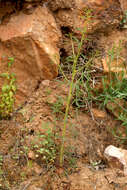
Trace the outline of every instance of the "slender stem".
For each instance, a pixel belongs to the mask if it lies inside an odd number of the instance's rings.
[[[64,158],[63,160],[64,151],[65,139],[66,131],[68,116],[70,104],[72,95],[73,86],[74,80],[76,73],[76,68],[79,57],[81,53],[81,51],[85,37],[86,29],[86,27],[85,27],[82,33],[82,35],[80,43],[78,49],[77,55],[75,55],[74,50],[74,46],[72,38],[72,34],[71,37],[70,35],[72,43],[73,57],[74,60],[73,61],[72,76],[70,85],[69,90],[67,101],[67,103],[64,119],[64,125],[62,131],[62,140],[60,152],[60,165],[62,168],[63,164],[63,162]]]
[[[68,80],[65,74],[60,65],[59,66],[60,70],[66,81],[68,82]]]

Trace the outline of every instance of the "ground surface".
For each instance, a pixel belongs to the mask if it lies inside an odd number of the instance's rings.
[[[36,139],[38,131],[43,134],[45,129],[41,125],[48,123],[51,129],[57,131],[57,133],[61,134],[61,129],[63,125],[63,119],[68,91],[68,87],[66,83],[59,81],[43,81],[40,86],[21,109],[14,114],[12,119],[8,121],[0,121],[0,178],[0,190],[6,190],[10,189],[17,190],[81,190],[115,190],[127,190],[127,177],[124,177],[122,171],[108,166],[103,154],[105,147],[111,144],[119,146],[119,142],[115,140],[111,132],[113,128],[119,125],[119,122],[114,119],[110,114],[104,111],[92,107],[93,120],[90,113],[85,110],[77,110],[71,106],[68,120],[67,131],[66,146],[68,149],[66,150],[65,161],[63,168],[60,168],[58,163],[59,159],[57,158],[53,164],[46,165],[42,163],[41,156],[32,147],[33,140]],[[63,101],[62,106],[58,106],[58,101],[61,97]]]
[[[122,170],[110,167],[104,156],[104,150],[109,145],[113,145],[127,149],[126,146],[126,142],[123,144],[114,137],[112,133],[113,129],[121,127],[121,123],[115,119],[113,115],[105,110],[100,110],[94,104],[89,109],[83,108],[79,110],[71,105],[69,111],[66,135],[64,161],[63,167],[59,167],[59,154],[61,138],[60,140],[63,124],[63,120],[66,107],[66,101],[68,93],[68,84],[60,80],[55,80],[53,81],[43,81],[31,96],[27,99],[26,103],[15,112],[10,120],[0,120],[0,190],[127,190],[127,177],[124,176]],[[22,5],[13,3],[13,5],[8,4],[6,8],[4,4],[0,8],[0,23],[7,24],[12,14],[22,9],[28,14],[31,14],[34,9],[34,3],[31,7],[26,4]],[[99,40],[94,40],[100,42],[99,49],[104,49],[107,40],[111,44],[111,38],[114,43],[116,38],[116,32],[115,30],[109,41],[104,33],[104,40],[100,40],[100,35],[96,37]],[[45,139],[41,137],[45,135],[47,125],[50,129],[48,143],[46,151],[50,150],[44,158],[42,147]],[[97,59],[96,67],[94,67],[95,76],[92,78],[101,78],[102,74],[99,62]],[[96,43],[89,42],[85,49],[85,55],[91,52],[91,50],[96,49]],[[65,47],[61,51],[64,57],[67,51],[69,56],[70,49],[72,45],[69,44],[69,47]],[[51,8],[54,12],[60,7],[62,0],[58,6],[51,2]],[[63,36],[66,32],[68,33],[69,27],[66,27],[66,23],[62,23]],[[104,16],[102,15],[102,21],[104,17],[109,21],[110,15]],[[87,62],[81,60],[81,61],[84,66]],[[69,19],[64,19],[70,24]],[[48,156],[50,153],[52,153],[49,160]],[[79,76],[81,75],[81,71],[79,68]],[[67,7],[64,11],[69,11]],[[107,28],[109,27],[104,27],[104,32]],[[104,14],[109,11],[107,9]],[[50,142],[52,146],[49,147]],[[53,139],[54,145],[51,140]],[[121,36],[121,33],[117,33]]]

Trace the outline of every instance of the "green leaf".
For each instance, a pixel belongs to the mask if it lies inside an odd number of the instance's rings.
[[[3,85],[2,88],[2,92],[4,93],[10,90],[10,86],[8,85]]]
[[[9,93],[9,97],[12,98],[13,96],[13,92],[11,90]]]
[[[2,175],[4,173],[2,169],[0,167],[0,175]]]
[[[0,76],[3,77],[8,78],[8,75],[10,74],[6,73],[1,73]]]
[[[15,73],[11,73],[10,76],[14,78],[12,79],[16,79],[14,77],[17,75]]]
[[[14,58],[13,57],[9,57],[8,60],[12,62],[14,62]]]
[[[6,101],[7,106],[8,105],[10,105],[10,103],[8,99]]]
[[[2,103],[1,105],[0,103],[0,108],[4,108],[5,106],[6,105]]]
[[[9,57],[8,60],[9,60],[8,65],[8,67],[12,67],[11,66],[14,62],[14,58],[13,57]]]
[[[17,86],[13,85],[11,87],[14,93],[17,89],[16,87]]]

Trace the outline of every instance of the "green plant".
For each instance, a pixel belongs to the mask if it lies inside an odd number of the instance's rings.
[[[93,87],[94,80],[92,75],[95,73],[95,69],[93,68],[94,62],[94,58],[95,60],[98,56],[98,53],[96,52],[94,52],[89,59],[87,57],[82,54],[81,53],[80,59],[78,65],[77,71],[76,78],[74,85],[74,90],[73,96],[72,105],[79,109],[82,108],[89,109],[92,100],[91,96],[92,96],[91,90]]]
[[[122,46],[122,42],[118,42],[120,43],[116,46],[115,44],[111,49],[108,50],[107,61],[106,63],[108,68],[108,74],[103,75],[102,70],[101,71],[99,77],[99,79],[101,74],[102,81],[95,79],[94,78],[96,72],[95,69],[94,60],[98,59],[100,56],[100,52],[96,51],[98,50],[93,50],[94,53],[91,53],[90,56],[87,56],[82,53],[80,53],[80,55],[78,59],[78,63],[76,64],[75,75],[75,79],[73,83],[73,95],[72,102],[73,106],[76,106],[76,108],[84,108],[90,112],[93,119],[94,121],[94,117],[91,110],[92,105],[95,104],[101,108],[107,108],[109,104],[110,105],[112,113],[115,111],[115,108],[111,107],[113,105],[111,103],[118,107],[120,111],[118,117],[117,115],[117,119],[121,121],[123,126],[125,127],[125,133],[127,137],[127,109],[126,102],[124,105],[124,106],[120,104],[118,100],[124,100],[125,103],[127,98],[127,81],[126,76],[127,74],[126,69],[126,65],[122,56],[121,57]],[[72,67],[73,61],[73,56],[70,56],[65,59],[65,67],[63,62],[61,68],[65,69],[65,73],[67,73],[66,78],[68,78],[68,75],[74,76],[70,70],[71,65]],[[114,136],[119,139],[127,139],[127,138],[121,136],[120,128],[117,129],[119,130],[114,130],[113,133]],[[98,82],[102,84],[102,88],[94,88],[94,84],[98,83]],[[115,72],[112,70],[114,65],[115,70]],[[79,43],[78,39],[76,42]],[[64,134],[62,135],[65,135],[65,131]]]
[[[0,176],[4,174],[2,173],[4,173],[2,169],[3,161],[3,157],[4,156],[0,155]]]
[[[120,27],[123,28],[127,28],[127,9],[124,13],[123,18],[120,23]]]
[[[22,181],[24,181],[26,177],[26,173],[25,172],[21,172],[20,174]]]
[[[53,130],[50,126],[50,123],[43,123],[42,126],[42,130],[44,130],[44,132],[42,133],[38,133],[36,137],[32,143],[33,150],[35,151],[36,155],[36,157],[40,157],[42,161],[43,164],[48,164],[47,166],[48,168],[48,165],[52,164],[53,165],[57,158],[57,155],[59,150],[59,146],[58,141],[59,141],[59,137],[58,133],[54,130],[54,127]]]
[[[75,147],[69,146],[67,146],[65,152],[64,159],[66,163],[67,161],[67,165],[70,167],[66,167],[70,170],[72,170],[75,169],[77,166],[77,159]]]
[[[100,95],[98,90],[93,91],[96,92],[95,100],[102,102],[102,103],[104,106],[110,101],[112,101],[116,103],[118,103],[114,101],[118,98],[121,99],[126,99],[127,97],[127,82],[126,84],[127,79],[125,78],[126,72],[126,67],[124,63],[124,60],[121,66],[122,67],[123,65],[123,70],[121,71],[120,69],[120,72],[118,67],[118,73],[117,70],[118,65],[115,65],[116,67],[116,71],[114,72],[112,72],[112,63],[115,59],[116,61],[116,63],[119,64],[119,61],[121,58],[120,54],[121,48],[114,45],[112,49],[110,50],[109,50],[108,54],[107,65],[109,70],[108,75],[102,77],[102,82],[103,88],[102,88],[103,90]]]
[[[94,90],[95,96],[92,97],[94,102],[102,107],[106,107],[113,113],[117,112],[116,113],[117,120],[121,121],[121,127],[118,128],[115,128],[112,132],[113,136],[120,140],[127,140],[127,107],[126,103],[127,97],[127,80],[125,76],[126,76],[126,67],[124,61],[121,56],[121,46],[116,46],[114,45],[112,49],[108,51],[108,56],[107,63],[109,70],[109,71],[108,75],[102,77],[102,89],[101,94],[99,90]],[[112,64],[115,60],[117,64],[116,67],[116,71],[114,72],[112,72]],[[125,130],[124,130],[126,137],[123,138],[122,136],[123,132],[122,133],[121,128],[122,127],[125,127]],[[118,64],[119,66],[120,62],[121,58],[122,59],[122,63],[121,66],[122,70],[119,70]],[[117,70],[117,66],[118,68],[118,73]]]
[[[64,101],[62,97],[61,96],[57,96],[57,100],[53,103],[51,104],[51,108],[53,112],[53,114],[56,114],[63,113],[64,103]]]
[[[76,67],[80,56],[82,51],[83,44],[86,38],[85,34],[86,35],[87,28],[86,26],[82,29],[84,30],[80,30],[81,34],[81,39],[80,41],[76,39],[75,38],[72,34],[70,34],[70,38],[72,43],[72,53],[73,53],[72,57],[73,63],[72,70],[72,74],[69,90],[67,101],[66,109],[64,119],[64,124],[62,130],[62,141],[60,151],[60,164],[61,168],[63,166],[64,156],[65,141],[65,137],[66,133],[67,123],[69,111],[69,109],[71,101],[74,84],[74,81],[76,73]],[[89,22],[89,18],[91,17],[91,12],[89,9],[86,13],[86,21]],[[78,41],[78,49],[76,54],[74,47],[74,43],[75,39],[77,43]]]
[[[51,89],[47,87],[45,90],[45,93],[47,96],[51,94]]]
[[[7,65],[7,72],[0,74],[0,77],[4,79],[4,82],[2,86],[0,98],[0,117],[3,118],[9,118],[12,112],[13,112],[15,99],[14,97],[16,92],[17,87],[16,86],[16,79],[15,74],[10,72],[10,69],[14,61],[14,58],[11,57],[7,59],[9,60],[9,61]]]

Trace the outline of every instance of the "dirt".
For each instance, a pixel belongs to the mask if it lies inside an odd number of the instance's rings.
[[[109,145],[114,145],[122,148],[126,148],[126,142],[123,144],[114,137],[112,131],[120,126],[120,122],[116,120],[113,115],[105,110],[100,110],[94,105],[90,110],[85,108],[78,110],[71,105],[69,110],[69,114],[67,126],[65,148],[64,163],[63,167],[59,167],[59,154],[61,139],[57,138],[57,148],[56,157],[53,163],[51,162],[45,163],[40,153],[38,153],[38,149],[33,148],[34,141],[37,148],[40,138],[38,134],[45,135],[45,130],[44,126],[48,125],[55,134],[58,133],[61,138],[62,133],[63,121],[66,105],[66,101],[68,93],[68,85],[65,81],[57,79],[57,80],[50,81],[46,80],[40,83],[39,85],[27,100],[25,104],[21,106],[12,114],[12,118],[8,121],[4,120],[0,120],[0,190],[77,190],[127,190],[127,177],[123,175],[123,171],[116,168],[110,168],[107,161],[104,156],[104,150]],[[9,4],[6,11],[6,15],[4,18],[5,11],[1,12],[3,8],[0,8],[0,22],[6,24],[10,18],[11,15],[16,13],[15,7],[11,9]],[[29,7],[26,2],[24,9],[25,13],[30,14],[34,7],[36,7],[36,3]],[[57,0],[55,4],[50,1],[49,5],[52,11],[57,11],[61,4],[57,4]],[[67,9],[71,7],[71,3],[65,5],[64,1],[59,1],[65,6],[61,8]],[[63,32],[69,28],[63,27]],[[63,103],[58,104],[58,100]],[[20,4],[18,9],[21,9]],[[73,0],[71,2],[73,6]]]
[[[127,189],[126,178],[123,174],[123,172],[115,168],[110,168],[103,154],[105,147],[111,144],[117,146],[125,146],[118,143],[111,132],[113,128],[119,126],[119,122],[115,120],[113,116],[104,110],[100,110],[94,106],[91,110],[93,116],[93,120],[89,111],[83,110],[77,110],[71,106],[69,114],[66,137],[66,147],[68,147],[68,153],[65,157],[64,167],[60,168],[59,165],[59,155],[54,164],[44,165],[40,156],[36,157],[36,153],[32,148],[31,142],[35,139],[37,132],[44,133],[44,128],[42,128],[42,123],[49,123],[51,128],[56,131],[61,135],[61,131],[63,126],[63,120],[66,104],[66,100],[68,92],[68,85],[66,82],[57,80],[51,81],[42,81],[39,87],[31,96],[28,100],[26,104],[14,113],[11,120],[7,121],[4,120],[0,122],[0,154],[3,158],[0,162],[0,189],[3,190],[9,189],[18,190],[49,190],[47,189],[56,190],[62,190],[66,189],[71,190],[94,190],[92,189],[102,190]],[[54,107],[58,100],[60,96],[63,100],[63,104],[59,109],[54,111]],[[58,141],[58,146],[60,145]]]

